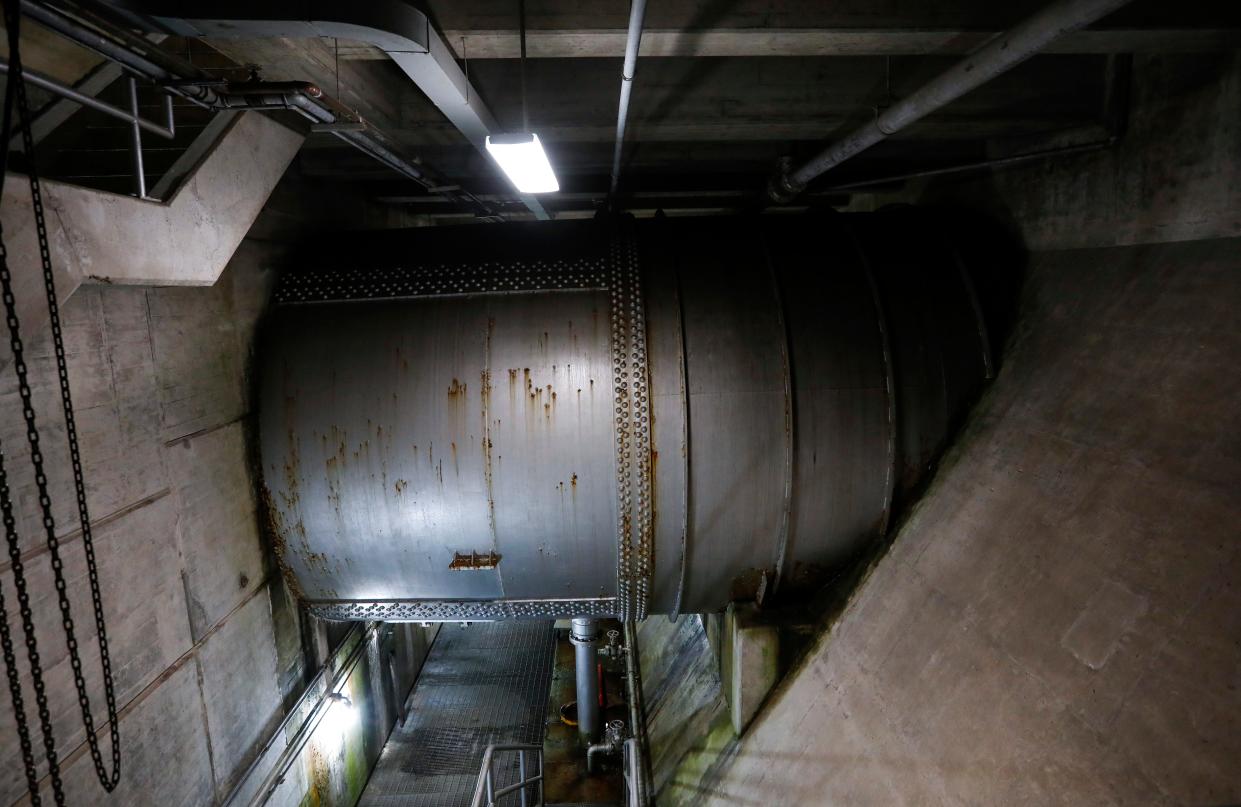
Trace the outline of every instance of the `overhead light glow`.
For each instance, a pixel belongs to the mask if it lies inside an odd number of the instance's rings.
[[[533,194],[557,192],[559,185],[538,136],[529,132],[487,136],[486,148],[519,192]]]

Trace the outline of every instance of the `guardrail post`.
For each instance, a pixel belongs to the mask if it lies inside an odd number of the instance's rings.
[[[529,807],[528,802],[528,785],[526,773],[526,753],[523,749],[518,751],[519,759],[519,781],[521,782],[520,791],[520,799],[521,807]]]

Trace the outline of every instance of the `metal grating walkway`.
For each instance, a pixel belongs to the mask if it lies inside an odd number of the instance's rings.
[[[393,730],[358,804],[362,807],[468,807],[485,748],[492,743],[543,743],[555,644],[554,622],[508,621],[442,626],[412,692],[406,723]],[[498,787],[515,779],[515,759],[509,772],[498,769]]]

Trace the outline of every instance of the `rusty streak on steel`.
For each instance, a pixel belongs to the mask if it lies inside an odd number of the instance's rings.
[[[486,491],[487,517],[493,555],[498,547],[498,533],[496,522],[494,484],[494,469],[492,453],[493,443],[491,437],[491,405],[490,396],[492,387],[490,381],[492,354],[492,343],[496,322],[495,317],[488,315],[482,356],[484,365],[480,373],[481,383],[480,401],[481,435],[480,446],[483,457],[483,474]],[[500,590],[504,590],[503,578],[497,568],[497,578]],[[495,557],[498,565],[499,556]]]
[[[472,551],[468,553],[460,553],[454,552],[454,557],[449,566],[449,570],[478,570],[493,569],[497,567],[501,559],[500,555],[493,551],[482,554]]]

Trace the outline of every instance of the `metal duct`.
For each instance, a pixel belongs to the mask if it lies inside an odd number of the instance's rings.
[[[1007,32],[997,36],[977,51],[854,131],[833,143],[801,166],[776,178],[768,189],[775,201],[789,201],[803,190],[810,181],[853,156],[883,140],[1038,53],[1058,38],[1088,25],[1127,4],[1130,0],[1057,0]]]
[[[228,39],[333,37],[370,44],[384,51],[474,147],[486,156],[485,137],[499,131],[495,119],[423,12],[401,0],[370,0],[360,3],[344,4],[327,0],[257,0],[203,3],[197,8],[190,8],[184,3],[162,0],[104,0],[109,5],[140,18],[151,18],[164,32],[184,36]],[[537,198],[528,194],[517,195],[537,219],[550,218]]]
[[[107,36],[53,9],[23,0],[22,12],[69,39],[159,86],[164,92],[166,125],[161,127],[136,117],[136,112],[112,107],[44,76],[24,71],[28,81],[61,97],[132,124],[136,119],[137,127],[167,138],[173,137],[171,95],[178,95],[201,107],[214,110],[291,110],[312,123],[312,130],[327,131],[400,174],[445,197],[474,209],[480,218],[497,221],[499,214],[488,204],[467,191],[447,184],[427,167],[402,155],[379,131],[360,119],[356,114],[309,82],[224,82],[211,78],[194,66],[171,55],[104,20],[91,19]],[[140,142],[135,140],[133,150],[139,197],[145,197]],[[130,77],[131,107],[136,103],[134,79]],[[0,73],[7,72],[7,64],[0,64]]]
[[[264,342],[260,429],[266,501],[283,564],[304,601],[326,618],[428,621],[715,611],[731,600],[813,587],[885,532],[894,507],[918,485],[991,369],[991,342],[973,279],[933,218],[915,209],[843,216],[578,221],[490,227],[484,240],[470,227],[373,234],[284,277]]]

